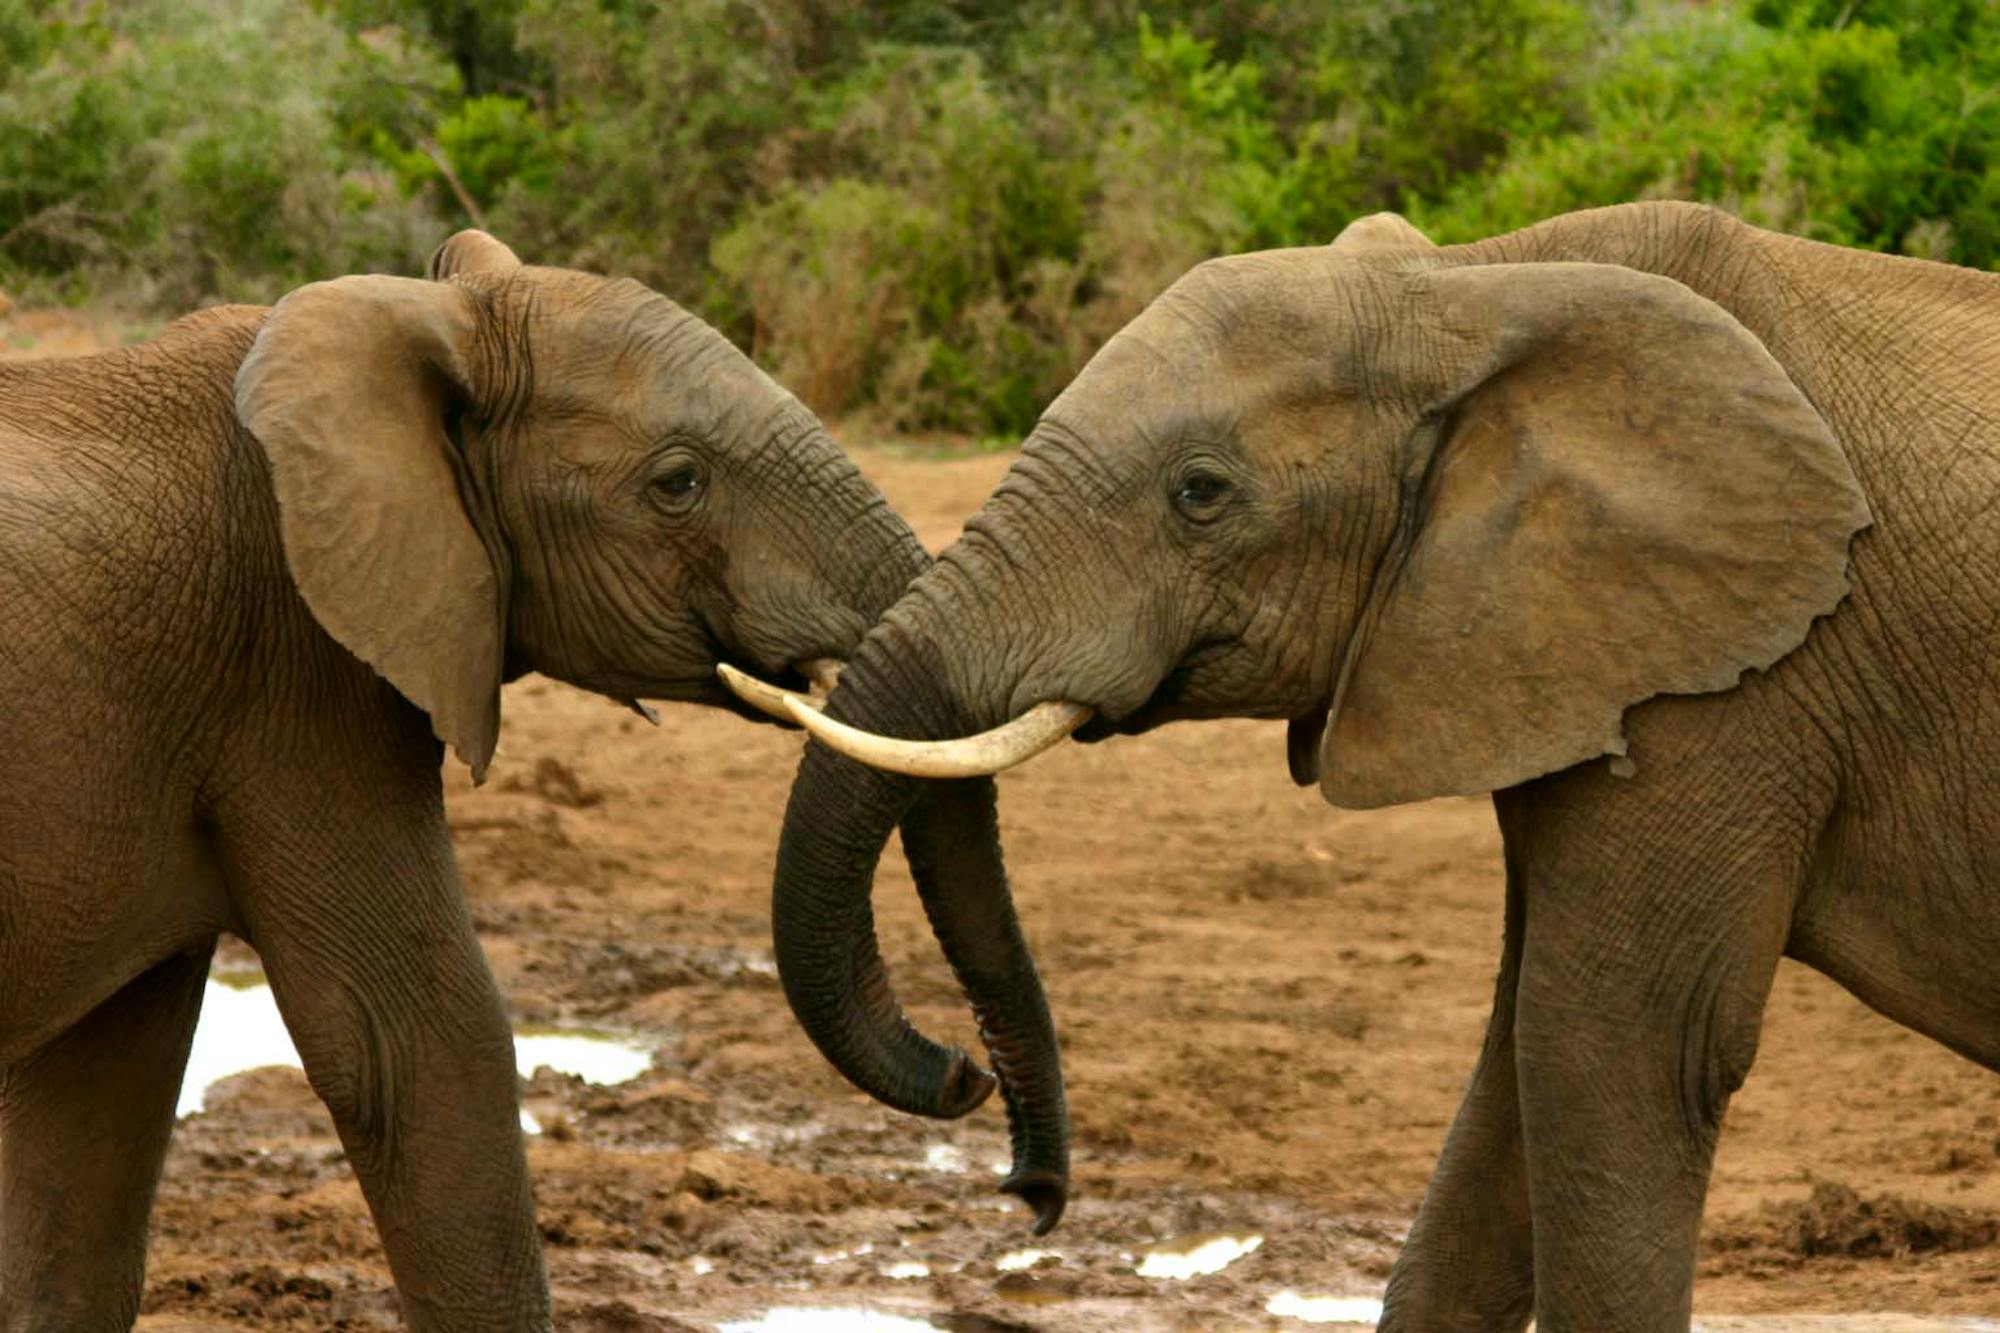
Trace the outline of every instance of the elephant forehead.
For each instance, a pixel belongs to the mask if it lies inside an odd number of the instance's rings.
[[[597,300],[565,308],[540,307],[529,322],[530,416],[544,422],[604,419],[631,435],[651,441],[682,433],[719,442],[748,434],[766,434],[806,411],[795,399],[708,324],[636,284],[620,284],[631,289],[620,301]]]
[[[1161,354],[1127,331],[1120,347],[1107,346],[1044,412],[1043,423],[1068,440],[1067,449],[1096,455],[1101,465],[1152,454],[1191,439],[1220,440],[1233,436],[1241,417],[1238,388],[1197,358],[1179,359]]]
[[[664,366],[693,362],[712,355],[710,340],[721,341],[713,330],[672,302],[636,283],[592,278],[588,275],[560,273],[528,291],[523,329],[538,372],[575,377],[639,378]]]
[[[586,375],[558,389],[538,388],[533,400],[518,420],[533,433],[557,442],[559,456],[571,462],[604,462],[680,440],[696,443],[726,455],[738,447],[761,455],[773,441],[808,448],[814,437],[808,411],[772,383],[713,377],[690,381],[660,376],[609,383],[603,375]]]
[[[1307,449],[1301,429],[1309,424],[1323,443],[1329,418],[1358,401],[1358,355],[1328,322],[1328,312],[1289,299],[1266,310],[1217,301],[1203,287],[1172,290],[1113,338],[1050,408],[1047,419],[1082,439],[1096,441],[1132,436],[1158,447],[1192,439],[1217,441],[1239,437],[1261,449]]]
[[[1262,251],[1213,259],[1196,266],[1168,289],[1156,304],[1206,326],[1228,348],[1247,340],[1266,341],[1274,338],[1303,348],[1385,327],[1393,316],[1400,284],[1392,276],[1327,247]]]

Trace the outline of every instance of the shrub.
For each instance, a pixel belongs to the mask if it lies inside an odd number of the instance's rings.
[[[822,412],[839,412],[855,404],[876,381],[904,335],[926,292],[939,282],[934,272],[947,245],[947,220],[902,190],[842,178],[815,189],[794,188],[754,210],[715,246],[714,262],[722,278],[740,287],[754,323],[751,350],[809,405]]]
[[[1714,201],[1762,225],[1865,248],[1909,251],[1984,267],[2000,259],[2000,100],[1990,91],[2000,71],[2000,14],[1991,5],[1786,4],[1768,1],[1750,6],[1660,7],[1624,33],[1621,49],[1587,91],[1586,130],[1548,134],[1524,145],[1489,176],[1465,179],[1419,213],[1442,239],[1460,239],[1515,227],[1559,211],[1639,197],[1676,197]]]
[[[1837,242],[2000,266],[2000,9],[1983,0],[1082,0],[357,0],[0,0],[0,284],[78,298],[112,289],[164,310],[225,297],[268,297],[303,279],[354,269],[414,270],[442,234],[469,221],[489,226],[533,260],[632,274],[717,322],[824,412],[869,411],[890,427],[1019,433],[1105,338],[1191,265],[1219,252],[1325,242],[1358,213],[1397,207],[1443,242],[1510,229],[1568,209],[1643,197],[1705,198],[1762,224]]]
[[[218,298],[266,298],[306,278],[355,269],[412,267],[434,227],[422,209],[407,207],[380,164],[350,150],[340,132],[341,94],[371,56],[362,45],[323,18],[281,0],[145,0],[44,27],[46,62],[0,86],[0,263],[13,284],[39,273],[57,286],[115,280],[160,304],[180,307]]]

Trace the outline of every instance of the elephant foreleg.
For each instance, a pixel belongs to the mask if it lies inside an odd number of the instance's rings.
[[[1514,1028],[1524,1155],[1534,1219],[1535,1316],[1542,1333],[1685,1333],[1690,1324],[1697,1238],[1717,1140],[1728,1099],[1749,1071],[1771,982],[1785,941],[1802,855],[1783,830],[1783,816],[1743,809],[1733,790],[1721,791],[1713,819],[1660,801],[1579,798],[1591,776],[1561,779],[1540,794],[1541,812],[1523,797],[1502,803],[1502,827],[1521,882],[1526,916]]]
[[[435,757],[428,772],[384,775],[348,785],[304,782],[294,791],[278,776],[251,789],[256,804],[232,807],[223,826],[227,873],[312,1087],[327,1105],[378,1226],[408,1327],[428,1333],[546,1333],[552,1326],[518,1114],[518,1080],[505,1008],[478,944],[451,854],[436,791]]]
[[[212,943],[158,963],[42,1048],[0,1072],[0,1329],[7,1333],[82,1333],[129,1328],[138,1314],[145,1261],[147,1222],[171,1131],[180,1084],[201,1002]]]
[[[1408,1240],[1391,1274],[1380,1330],[1384,1333],[1516,1333],[1528,1323],[1534,1302],[1533,1231],[1521,1130],[1514,1037],[1515,993],[1519,975],[1522,917],[1519,884],[1510,867],[1505,943],[1485,1045]]]

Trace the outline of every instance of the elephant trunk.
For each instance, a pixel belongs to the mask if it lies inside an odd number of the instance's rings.
[[[922,1115],[953,1116],[972,1110],[991,1090],[992,1080],[962,1051],[937,1044],[910,1027],[887,981],[877,946],[869,897],[875,867],[890,830],[901,822],[906,853],[932,928],[974,1011],[1007,1105],[1015,1161],[1002,1189],[1022,1197],[1035,1210],[1037,1235],[1055,1226],[1067,1201],[1068,1129],[1058,1047],[1047,1002],[1013,907],[1000,852],[994,787],[990,779],[926,782],[870,769],[815,742],[808,745],[786,812],[774,887],[775,954],[789,1004],[814,1043],[851,1082],[887,1104]],[[960,712],[940,689],[941,672],[902,635],[876,630],[850,664],[827,705],[830,716],[898,736],[954,734]]]
[[[995,787],[990,777],[932,784],[905,818],[901,830],[906,855],[930,924],[972,1008],[1002,1090],[1009,1120],[1013,1164],[1000,1189],[1024,1199],[1036,1215],[1035,1234],[1045,1234],[1059,1222],[1067,1198],[1068,1124],[1059,1052],[1052,1016],[1030,951],[1020,929],[1001,858]]]

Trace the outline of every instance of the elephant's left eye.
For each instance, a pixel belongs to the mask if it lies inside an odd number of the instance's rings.
[[[1176,506],[1186,517],[1203,518],[1212,516],[1217,507],[1230,491],[1228,479],[1209,472],[1194,472],[1183,477],[1175,487],[1172,497]]]
[[[691,506],[705,489],[706,481],[699,467],[690,461],[679,465],[654,478],[647,486],[656,503],[665,508],[677,510]]]

